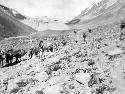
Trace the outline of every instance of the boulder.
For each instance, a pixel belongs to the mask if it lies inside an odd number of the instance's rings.
[[[117,48],[114,49],[109,51],[108,54],[111,55],[115,55],[120,54],[124,51],[121,50],[123,49]]]
[[[49,86],[44,89],[43,92],[46,94],[59,94],[61,93],[59,92],[63,90],[61,85],[52,85],[54,86]]]
[[[90,79],[90,74],[88,73],[78,73],[76,74],[75,75],[75,80],[83,84],[87,84],[87,83]]]
[[[49,84],[50,82],[50,85],[54,85],[59,83],[63,83],[64,81],[64,77],[62,76],[57,76],[50,78],[48,81]]]
[[[19,78],[15,79],[13,79],[8,81],[7,92],[7,93],[12,92],[17,92],[13,90],[19,89],[18,88],[17,82],[21,81],[21,79]]]
[[[34,79],[38,80],[40,82],[44,81],[49,77],[47,73],[43,71],[41,71],[41,72],[36,74],[34,77]]]
[[[41,83],[38,82],[34,87],[30,87],[32,88],[26,93],[29,94],[36,94],[36,92],[41,91],[42,91],[42,89],[48,86],[49,86],[49,84],[45,82],[39,82]]]

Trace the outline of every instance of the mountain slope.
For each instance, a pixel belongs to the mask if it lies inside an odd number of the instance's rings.
[[[43,31],[48,29],[55,30],[69,30],[69,27],[67,25],[60,21],[54,20],[51,19],[45,16],[44,16],[37,18],[29,18],[21,14],[15,10],[2,5],[0,5],[0,9],[4,11],[3,12],[14,18],[19,21],[29,26],[38,31]]]
[[[76,24],[77,28],[82,28],[86,29],[88,28],[95,27],[102,24],[112,23],[116,21],[119,21],[125,17],[124,14],[125,16],[125,4],[124,0],[103,0],[97,4],[94,4],[91,8],[87,8],[81,12],[81,14],[76,17],[71,21],[67,24],[71,25],[71,26]]]
[[[35,30],[28,26],[20,22],[16,19],[10,15],[8,15],[10,14],[1,7],[0,8],[0,40],[5,39],[3,38],[13,37],[25,35],[28,35],[34,32],[37,32]]]
[[[15,10],[7,7],[0,4],[0,10],[1,8],[4,12],[18,20],[22,20],[26,19],[26,17]]]
[[[110,24],[112,25],[101,26],[94,29],[92,33],[88,33],[87,36],[86,41],[83,41],[82,34],[78,36],[78,35],[70,37],[71,36],[63,37],[59,36],[55,38],[52,41],[50,36],[44,40],[43,41],[45,45],[52,43],[57,43],[57,49],[51,52],[52,51],[46,51],[41,55],[39,54],[37,58],[35,55],[30,59],[25,60],[15,65],[7,67],[1,68],[0,69],[0,94],[79,94],[125,94],[125,83],[124,78],[125,72],[124,67],[125,69],[125,49],[122,47],[125,47],[125,40],[121,41],[119,39],[119,34],[118,30],[120,30],[119,26],[116,25],[118,24]],[[79,42],[73,41],[78,38],[79,38]],[[64,41],[68,42],[63,46]],[[27,53],[24,57],[26,58],[28,56]]]

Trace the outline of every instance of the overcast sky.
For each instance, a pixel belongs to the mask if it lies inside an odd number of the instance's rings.
[[[70,20],[76,16],[81,13],[81,11],[87,7],[89,7],[94,3],[96,3],[102,0],[0,0],[0,4],[1,3],[5,5],[18,11],[24,15],[30,17],[36,18],[42,16],[47,16],[52,19],[58,19],[56,20],[66,21]]]

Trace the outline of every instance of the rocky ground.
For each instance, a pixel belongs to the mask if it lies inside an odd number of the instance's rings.
[[[9,67],[1,68],[0,71],[0,94],[125,94],[125,42],[124,37],[125,39],[125,34],[121,35],[121,32],[124,32],[125,30],[120,30],[119,24],[112,24],[108,25],[100,26],[94,29],[92,29],[92,32],[85,31],[81,30],[76,33],[70,33],[69,35],[71,40],[66,45],[62,47],[58,50],[54,52],[47,52],[40,58],[34,56],[32,59],[24,61],[16,65]],[[82,34],[83,36],[83,32],[86,32],[87,37],[84,41]]]

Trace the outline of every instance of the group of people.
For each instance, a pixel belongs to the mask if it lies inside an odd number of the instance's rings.
[[[43,41],[40,41],[39,45],[39,49],[40,49],[44,52],[50,52],[48,51],[53,52],[56,48],[57,50],[57,44],[55,43],[56,44],[52,43],[48,43],[44,44]]]
[[[41,42],[40,40],[39,45],[38,47],[34,47],[32,48],[28,51],[22,50],[24,49],[19,50],[15,50],[11,49],[6,51],[0,51],[0,64],[2,67],[7,66],[15,65],[16,64],[22,61],[22,60],[27,60],[27,58],[25,59],[25,56],[27,56],[29,60],[30,59],[34,56],[38,57],[41,56],[39,57],[43,56],[44,52],[53,52],[59,49],[58,48],[57,46],[59,46],[55,43],[46,43],[44,44],[42,40]],[[63,46],[65,46],[67,42],[63,41],[61,42]]]
[[[38,47],[34,47],[32,48],[28,51],[27,52],[23,58],[21,59],[24,60],[31,59],[33,56],[38,57],[42,57],[43,56],[45,52],[55,52],[53,51],[57,50],[57,45],[53,43],[43,43],[43,41],[41,41],[40,40],[39,45]]]
[[[9,66],[20,62],[21,61],[21,57],[25,54],[25,51],[23,50],[17,50],[15,51],[12,49],[5,51],[0,51],[0,64],[2,67],[7,66]]]

